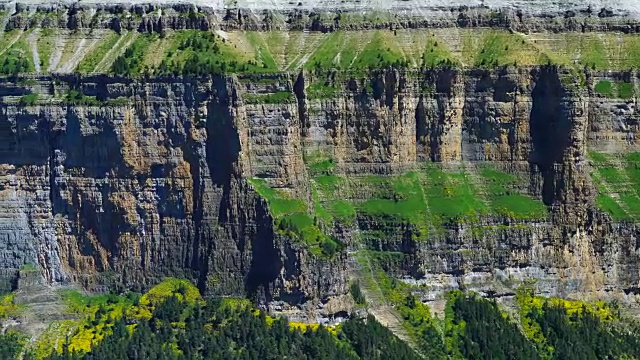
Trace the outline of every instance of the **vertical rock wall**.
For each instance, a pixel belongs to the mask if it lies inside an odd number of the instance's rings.
[[[492,214],[477,220],[492,231],[476,232],[466,223],[449,223],[419,242],[416,228],[402,222],[386,229],[388,236],[367,240],[367,248],[402,252],[408,256],[393,270],[430,286],[427,297],[464,284],[483,290],[533,277],[546,293],[560,295],[601,290],[632,293],[638,288],[636,225],[615,223],[593,207],[595,193],[584,157],[589,147],[636,149],[617,131],[608,114],[615,113],[630,126],[636,112],[630,103],[603,102],[575,84],[576,78],[553,67],[496,70],[401,72],[392,69],[372,73],[370,78],[337,80],[335,96],[309,99],[304,88],[311,82],[309,75],[270,75],[261,81],[224,77],[205,79],[150,79],[145,83],[113,78],[38,78],[33,86],[7,80],[0,90],[0,273],[4,290],[15,286],[19,272],[36,267],[44,284],[73,282],[94,290],[144,288],[169,275],[194,279],[207,294],[230,295],[253,294],[266,301],[283,301],[292,305],[347,293],[347,261],[344,252],[330,258],[320,258],[276,229],[266,201],[257,195],[247,179],[260,178],[272,187],[305,201],[313,212],[313,199],[305,157],[321,153],[334,159],[337,173],[346,176],[399,174],[433,161],[452,167],[486,162],[529,179],[523,190],[542,199],[552,209],[550,219],[519,224]],[[355,225],[327,230],[345,244],[354,245],[353,231],[379,229],[382,224],[360,219]],[[69,104],[63,96],[70,87],[81,89],[86,96],[95,96],[99,103]],[[38,92],[42,101],[35,105],[20,105],[19,98],[30,91]],[[285,101],[254,101],[262,95],[289,93]]]

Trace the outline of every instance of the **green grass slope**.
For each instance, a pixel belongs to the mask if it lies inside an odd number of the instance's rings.
[[[626,70],[640,66],[636,54],[640,48],[639,36],[632,34],[600,33],[579,34],[575,33],[522,34],[492,29],[415,29],[320,32],[274,31],[263,32],[235,31],[220,33],[195,30],[167,31],[162,34],[149,35],[134,31],[118,34],[109,30],[92,33],[76,33],[47,29],[38,29],[37,46],[43,68],[47,69],[51,58],[57,46],[63,46],[61,62],[80,56],[80,61],[75,70],[81,73],[108,72],[138,76],[143,73],[156,74],[179,73],[183,74],[222,73],[258,73],[278,71],[297,71],[302,68],[314,71],[341,70],[360,76],[366,75],[370,69],[391,66],[416,69],[449,66],[472,68],[489,68],[499,66],[523,66],[556,64],[580,70],[585,66],[598,70]],[[8,50],[17,38],[23,38],[21,30],[13,30],[0,40]],[[20,72],[33,71],[27,66],[18,68]],[[75,54],[82,43],[81,54]],[[627,91],[623,88],[621,92],[623,96]]]
[[[526,180],[503,172],[484,164],[479,171],[468,168],[462,168],[458,170],[445,169],[435,164],[430,164],[421,169],[394,176],[351,176],[347,177],[334,174],[335,165],[332,160],[324,158],[307,159],[309,171],[313,176],[312,181],[313,189],[317,195],[316,200],[328,214],[327,220],[351,224],[356,221],[370,221],[387,223],[392,227],[396,227],[402,222],[414,227],[417,238],[428,239],[430,230],[441,231],[443,225],[455,223],[473,223],[483,217],[499,217],[522,221],[541,221],[547,218],[548,210],[541,200],[526,193],[521,189],[526,188]]]

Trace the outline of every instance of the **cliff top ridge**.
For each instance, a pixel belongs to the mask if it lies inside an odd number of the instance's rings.
[[[28,7],[32,5],[51,8],[60,7],[106,8],[120,6],[187,6],[192,5],[203,10],[207,9],[212,11],[234,9],[244,9],[254,11],[268,10],[273,11],[291,11],[295,10],[332,12],[339,11],[356,11],[367,12],[385,10],[413,16],[422,15],[429,17],[463,8],[481,8],[493,10],[500,10],[517,11],[538,16],[563,14],[568,12],[591,13],[601,16],[628,16],[636,18],[640,17],[640,3],[635,0],[616,0],[612,1],[598,0],[346,0],[342,1],[330,0],[175,0],[117,0],[106,3],[99,0],[26,0],[12,1],[2,0],[0,6],[10,8],[16,5]]]

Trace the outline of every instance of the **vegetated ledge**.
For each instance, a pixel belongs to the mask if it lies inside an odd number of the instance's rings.
[[[305,30],[327,32],[339,30],[443,28],[474,28],[481,27],[507,29],[522,32],[534,32],[549,31],[553,32],[572,31],[586,32],[599,31],[617,31],[627,33],[640,33],[640,20],[629,13],[604,8],[596,9],[589,7],[542,12],[524,7],[517,9],[490,8],[486,6],[471,7],[467,6],[435,7],[416,5],[419,11],[400,11],[405,9],[368,9],[366,13],[338,5],[335,9],[292,7],[275,10],[267,9],[231,8],[222,9],[195,3],[132,4],[124,3],[105,4],[87,3],[65,3],[45,4],[20,2],[0,4],[0,10],[8,16],[6,30],[36,28],[94,29],[98,28],[119,31],[123,29],[160,33],[167,29],[236,30],[266,31],[273,30]]]
[[[1,76],[0,97],[5,104],[35,105],[65,102],[76,105],[123,105],[149,95],[144,92],[144,83],[186,83],[199,84],[206,83],[221,84],[233,81],[239,85],[247,104],[254,103],[293,103],[297,99],[315,100],[335,97],[346,92],[359,93],[370,93],[375,99],[384,92],[384,75],[394,71],[399,78],[408,79],[423,79],[428,82],[435,81],[439,73],[478,78],[497,75],[516,74],[532,74],[543,69],[549,69],[558,74],[566,91],[584,91],[594,96],[628,99],[634,95],[633,85],[640,77],[640,73],[634,70],[620,71],[598,71],[585,67],[581,69],[554,64],[550,65],[519,66],[505,65],[492,69],[449,66],[417,69],[413,68],[399,68],[392,66],[366,71],[340,70],[301,70],[297,72],[277,72],[241,74],[237,73],[201,75],[154,75],[124,76],[109,74],[67,74],[53,73],[40,75],[28,74],[18,74]],[[276,90],[264,92],[252,93],[255,84]],[[614,84],[616,92],[606,93],[602,90],[603,84]],[[331,90],[326,96],[318,96],[318,86],[325,87]],[[432,89],[422,89],[421,91],[438,92],[437,86]],[[69,90],[73,90],[79,92],[70,95]],[[116,83],[126,87],[113,87]]]

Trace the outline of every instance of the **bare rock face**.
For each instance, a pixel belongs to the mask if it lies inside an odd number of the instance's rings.
[[[79,2],[64,1],[53,3],[42,0],[24,0],[17,2],[0,2],[0,8],[11,13],[6,30],[36,27],[63,28],[74,30],[87,28],[96,29],[110,28],[119,32],[123,29],[159,34],[168,29],[212,29],[262,31],[279,30],[306,30],[328,32],[339,30],[442,28],[497,28],[514,30],[519,32],[602,31],[638,32],[640,12],[633,0],[625,0],[613,2],[589,1],[549,1],[545,0],[525,1],[494,0],[473,2],[463,1],[424,1],[402,0],[370,3],[347,1],[329,3],[312,1],[236,1],[232,7],[217,1],[194,0],[189,2],[158,1],[145,4],[130,2],[123,0],[107,4],[93,1]],[[32,21],[28,13],[39,12],[45,14]]]
[[[474,223],[454,221],[438,225],[442,230],[425,232],[410,223],[390,223],[383,219],[359,215],[355,222],[324,230],[350,248],[356,245],[355,234],[375,231],[382,235],[361,240],[366,249],[404,253],[404,258],[386,269],[412,283],[426,285],[422,298],[433,299],[446,290],[463,286],[480,291],[508,292],[525,279],[537,279],[541,293],[564,296],[576,294],[627,299],[637,293],[640,280],[637,225],[613,220],[594,206],[595,191],[586,157],[588,150],[636,149],[628,137],[638,128],[634,102],[601,97],[586,88],[597,80],[619,76],[634,79],[634,74],[582,74],[589,84],[579,84],[581,77],[552,67],[520,68],[507,67],[491,71],[446,69],[417,71],[380,70],[365,78],[333,77],[334,94],[313,99],[305,91],[314,74],[271,74],[262,79],[229,77],[200,78],[152,78],[142,82],[110,77],[39,77],[27,82],[6,78],[0,90],[0,284],[4,290],[17,287],[19,278],[51,284],[76,283],[92,290],[145,288],[170,275],[194,280],[205,293],[219,295],[255,295],[260,301],[293,305],[335,298],[347,293],[347,253],[343,250],[331,257],[319,256],[278,228],[272,211],[248,180],[258,178],[291,197],[304,200],[313,212],[312,178],[304,158],[313,152],[332,155],[337,175],[350,176],[401,174],[432,162],[453,167],[489,163],[528,179],[522,190],[542,200],[552,214],[547,219],[527,221],[491,214],[479,214]],[[95,100],[69,103],[64,96],[72,87]],[[19,99],[32,91],[40,94],[38,103],[27,105]],[[273,94],[289,94],[280,101],[263,101]],[[364,195],[373,189],[357,189]]]
[[[202,81],[159,80],[146,83],[121,83],[114,79],[100,77],[85,79],[42,79],[34,88],[51,90],[40,95],[54,97],[69,86],[77,86],[101,98],[126,96],[132,100],[125,105],[74,105],[55,100],[49,105],[26,106],[4,103],[0,120],[2,172],[0,196],[3,288],[11,289],[21,268],[36,266],[41,269],[42,281],[50,284],[72,282],[94,290],[123,288],[142,289],[170,275],[192,279],[210,294],[241,295],[263,286],[269,297],[292,297],[294,302],[345,292],[340,265],[310,259],[302,249],[276,234],[265,202],[249,188],[246,178],[251,176],[251,160],[270,159],[275,163],[269,168],[285,187],[296,188],[303,180],[295,162],[301,163],[301,155],[292,151],[294,143],[299,143],[299,122],[294,118],[285,119],[282,114],[292,109],[244,107],[237,96],[237,86],[232,79],[218,78]],[[259,130],[271,122],[272,133],[251,134],[251,129]],[[7,84],[2,93],[18,95],[21,90]],[[280,126],[292,136],[278,134]],[[264,141],[263,149],[250,149]],[[53,81],[64,84],[54,89]]]

